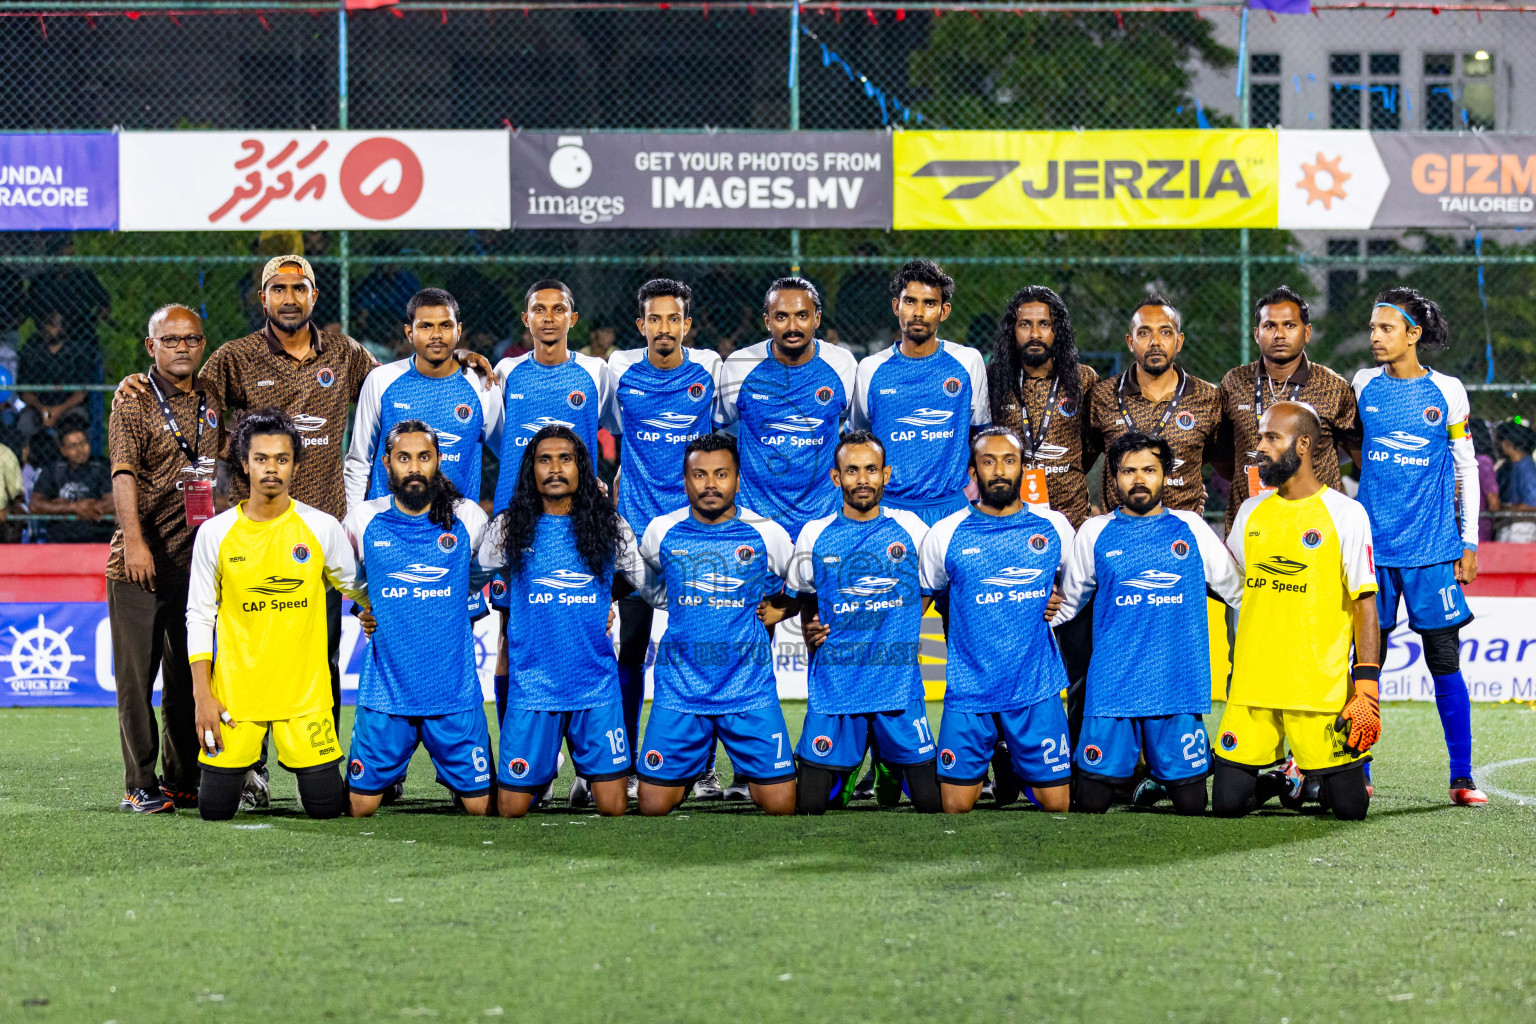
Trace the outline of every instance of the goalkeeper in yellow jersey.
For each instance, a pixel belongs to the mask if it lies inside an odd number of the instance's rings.
[[[232,435],[230,462],[250,480],[250,498],[200,525],[195,540],[188,600],[188,651],[193,676],[201,770],[199,809],[204,820],[227,820],[236,814],[245,773],[263,761],[263,741],[270,730],[280,764],[296,776],[301,805],[312,818],[333,818],[343,813],[347,799],[339,767],[344,751],[334,730],[327,649],[326,585],[356,598],[360,595],[353,552],[340,524],[331,516],[291,498],[288,488],[303,450],[299,432],[288,414],[268,407],[245,414]]]
[[[1270,771],[1286,761],[1287,743],[1296,769],[1320,781],[1320,800],[1341,820],[1363,820],[1370,804],[1365,767],[1381,729],[1379,706],[1379,637],[1375,595],[1377,589],[1369,519],[1362,505],[1325,485],[1314,475],[1312,457],[1322,433],[1316,411],[1301,402],[1276,402],[1260,422],[1257,458],[1263,491],[1243,502],[1228,536],[1228,546],[1245,574],[1245,591],[1238,621],[1230,695],[1216,734],[1212,811],[1220,817],[1238,817],[1299,783],[1293,771]]]

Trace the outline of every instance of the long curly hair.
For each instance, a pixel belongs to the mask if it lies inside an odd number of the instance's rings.
[[[1448,348],[1450,344],[1450,335],[1448,323],[1440,306],[1414,289],[1404,286],[1398,286],[1383,291],[1376,296],[1375,304],[1390,304],[1406,310],[1421,329],[1421,335],[1417,343],[1419,350]]]
[[[562,425],[549,425],[535,433],[524,450],[510,504],[497,518],[496,528],[513,574],[522,572],[525,553],[533,544],[538,522],[543,513],[543,500],[537,488],[535,459],[539,445],[546,440],[565,440],[571,444],[576,454],[577,484],[571,502],[570,517],[578,553],[586,567],[596,576],[604,576],[613,567],[620,540],[620,521],[614,506],[601,492],[590,455],[584,443],[570,428]]]
[[[1044,303],[1049,310],[1054,333],[1054,344],[1052,350],[1052,375],[1058,382],[1058,396],[1076,406],[1081,404],[1081,380],[1078,368],[1080,360],[1069,312],[1062,298],[1051,288],[1040,285],[1028,285],[1013,295],[999,324],[994,341],[993,358],[988,368],[988,389],[993,421],[998,423],[1011,394],[1022,403],[1022,395],[1018,394],[1020,375],[1023,368],[1022,351],[1014,337],[1020,308],[1026,303]]]

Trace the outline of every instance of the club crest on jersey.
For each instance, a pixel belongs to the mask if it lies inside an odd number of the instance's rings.
[[[1083,753],[1084,761],[1090,765],[1097,765],[1102,759],[1102,751],[1097,745],[1089,744],[1084,748]]]
[[[1192,430],[1196,424],[1196,417],[1192,412],[1185,410],[1177,414],[1174,418],[1174,423],[1180,428],[1184,430]]]
[[[664,756],[658,751],[654,750],[650,750],[645,753],[643,760],[647,768],[653,770],[660,768],[664,762]]]
[[[899,541],[895,541],[888,545],[886,551],[888,559],[893,562],[899,562],[904,560],[907,554],[907,549],[905,544]]]
[[[954,397],[959,394],[962,385],[960,379],[953,377],[949,377],[942,383],[942,389],[945,394],[950,397]]]
[[[577,390],[573,390],[567,395],[566,400],[568,407],[574,410],[580,410],[586,404],[587,398],[584,392]]]
[[[1049,540],[1045,535],[1037,533],[1033,535],[1029,538],[1028,544],[1031,550],[1038,553],[1046,550],[1049,544]]]
[[[311,552],[308,546],[302,543],[296,543],[292,549],[291,554],[294,561],[301,564],[307,563],[311,556]]]
[[[814,397],[817,402],[822,405],[829,403],[832,398],[834,393],[832,387],[823,385],[815,390]]]
[[[354,780],[361,778],[365,771],[365,767],[362,761],[355,758],[350,761],[348,772],[350,778]]]
[[[491,581],[490,588],[490,592],[493,599],[499,600],[505,598],[507,591],[507,584],[499,579]]]
[[[825,755],[829,753],[833,746],[833,741],[828,736],[820,735],[813,740],[813,748],[818,754]]]
[[[454,417],[456,421],[462,424],[468,423],[472,416],[472,409],[468,404],[462,403],[456,406],[453,412]]]
[[[1303,534],[1302,541],[1303,545],[1309,549],[1315,549],[1322,543],[1322,535],[1317,529],[1309,529]]]
[[[743,545],[736,549],[735,556],[738,562],[743,565],[750,564],[755,556],[755,551],[750,545]]]
[[[322,387],[329,388],[335,383],[335,375],[332,369],[328,367],[322,367],[317,371],[316,380]]]
[[[1441,409],[1435,406],[1431,406],[1424,409],[1422,413],[1422,420],[1427,426],[1434,427],[1441,425],[1444,419],[1444,415]]]
[[[695,382],[688,387],[686,393],[690,400],[695,401],[699,401],[703,399],[706,393],[706,388],[703,383]]]
[[[941,766],[945,768],[950,768],[955,764],[956,757],[952,750],[946,748],[940,752],[939,759]]]
[[[1070,398],[1063,397],[1058,404],[1058,410],[1060,414],[1066,417],[1072,417],[1077,414],[1078,408],[1077,403]]]
[[[1227,751],[1233,750],[1237,745],[1237,738],[1233,732],[1229,731],[1222,732],[1219,742],[1222,748]]]
[[[511,776],[516,779],[521,779],[527,776],[530,770],[529,762],[519,757],[511,759],[508,764],[508,771]]]
[[[1170,551],[1175,558],[1182,560],[1188,556],[1190,549],[1188,542],[1182,539],[1178,539],[1171,544]]]
[[[440,550],[445,554],[452,553],[456,548],[458,542],[456,534],[451,533],[446,533],[439,536],[436,543]]]
[[[214,410],[210,409],[204,411],[204,421],[207,427],[211,429],[217,427],[218,423],[218,415]]]

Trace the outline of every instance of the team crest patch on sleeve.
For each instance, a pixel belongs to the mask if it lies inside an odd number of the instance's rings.
[[[953,397],[959,394],[962,384],[958,378],[954,377],[949,377],[943,382],[942,387],[943,392],[949,397]]]
[[[524,758],[517,757],[509,760],[508,765],[508,772],[515,779],[521,779],[527,776],[530,770],[530,765]]]
[[[1071,398],[1063,397],[1058,404],[1058,410],[1060,414],[1066,417],[1072,417],[1076,415],[1078,410],[1078,406]]]
[[[328,367],[322,367],[317,371],[316,380],[322,387],[329,388],[335,383],[335,375],[333,370]]]
[[[460,403],[454,409],[453,414],[456,421],[462,424],[468,423],[472,417],[473,411],[467,403]]]
[[[814,397],[817,402],[822,405],[829,403],[834,394],[833,389],[829,386],[823,385],[814,391]]]
[[[1180,428],[1184,430],[1193,430],[1196,424],[1196,418],[1193,412],[1185,410],[1179,413],[1174,419],[1174,423]]]
[[[301,542],[294,545],[291,553],[293,560],[301,564],[307,563],[311,556],[311,552],[309,547]]]
[[[904,560],[908,553],[906,545],[899,541],[896,541],[887,546],[886,552],[889,560],[893,562],[899,562]]]
[[[208,428],[212,429],[218,427],[218,415],[213,409],[207,409],[204,413],[204,421]]]
[[[574,410],[579,410],[584,407],[587,401],[587,396],[583,391],[577,390],[573,390],[567,395],[566,400],[568,406]]]
[[[1176,558],[1182,560],[1188,556],[1190,550],[1190,546],[1188,542],[1182,539],[1178,539],[1173,542],[1170,548],[1171,554]]]

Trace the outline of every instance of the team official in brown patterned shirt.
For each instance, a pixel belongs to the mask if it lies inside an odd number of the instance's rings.
[[[1229,531],[1239,507],[1250,495],[1248,466],[1256,466],[1258,422],[1265,410],[1278,401],[1299,401],[1313,406],[1321,422],[1322,436],[1312,453],[1313,471],[1326,486],[1342,489],[1338,451],[1359,447],[1361,435],[1357,404],[1350,382],[1329,368],[1310,362],[1304,351],[1312,336],[1308,303],[1290,287],[1279,286],[1257,302],[1254,337],[1261,354],[1260,360],[1229,370],[1221,384],[1224,414],[1219,465],[1233,480],[1225,524]]]
[[[1131,369],[1096,384],[1090,393],[1089,428],[1093,442],[1100,450],[1131,429],[1167,440],[1175,455],[1174,472],[1166,479],[1163,503],[1168,508],[1203,513],[1206,497],[1202,469],[1215,453],[1221,418],[1221,400],[1218,386],[1188,374],[1176,361],[1184,343],[1181,315],[1166,298],[1154,295],[1144,298],[1133,311],[1127,342],[1136,364]],[[1117,491],[1105,467],[1102,488],[1107,507]]]
[[[196,378],[206,343],[200,318],[188,308],[174,304],[157,311],[150,319],[145,345],[153,361],[148,392],[125,395],[113,410],[108,431],[117,523],[106,571],[125,788],[121,809],[144,813],[169,812],[176,806],[195,806],[200,775],[191,673],[187,655],[186,606],[195,525],[213,514],[211,484],[222,439],[220,403]],[[158,731],[151,700],[156,671],[163,673],[162,721]],[[157,761],[164,767],[164,777],[156,777]]]
[[[1049,287],[1031,284],[1013,295],[999,325],[988,375],[989,395],[993,423],[1013,429],[1024,442],[1027,465],[1044,469],[1048,505],[1066,516],[1075,530],[1091,514],[1085,473],[1099,453],[1084,443],[1089,391],[1098,380],[1096,371],[1080,363],[1069,312],[1062,298]]]

